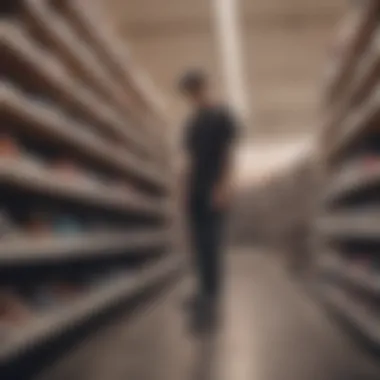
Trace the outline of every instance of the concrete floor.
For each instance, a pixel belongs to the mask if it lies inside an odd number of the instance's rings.
[[[230,254],[227,261],[227,278],[222,326],[218,333],[212,336],[195,337],[188,332],[188,321],[183,309],[183,301],[191,289],[190,280],[184,280],[162,299],[151,305],[133,319],[121,318],[86,341],[50,370],[39,376],[39,380],[232,380],[369,380],[380,379],[379,369],[353,342],[298,286],[289,279],[285,273],[268,254],[244,251]]]

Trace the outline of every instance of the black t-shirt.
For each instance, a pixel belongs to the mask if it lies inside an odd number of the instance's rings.
[[[222,173],[228,153],[229,147],[236,134],[236,127],[234,119],[228,109],[221,107],[207,107],[199,110],[191,117],[186,126],[185,133],[185,148],[190,157],[191,165],[190,189],[192,195],[207,196],[210,192]]]

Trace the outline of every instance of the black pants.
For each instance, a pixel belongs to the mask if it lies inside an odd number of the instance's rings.
[[[222,258],[221,251],[221,245],[223,217],[224,213],[213,209],[211,203],[206,198],[198,197],[193,197],[190,202],[189,207],[190,230],[193,243],[193,247],[196,269],[198,274],[200,291],[203,296],[214,298],[218,297],[221,289]]]

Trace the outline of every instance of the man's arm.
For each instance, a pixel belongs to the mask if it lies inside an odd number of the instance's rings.
[[[222,209],[228,206],[231,199],[232,194],[234,166],[233,154],[233,150],[230,146],[225,155],[220,178],[216,184],[213,193],[213,202],[214,206],[218,209]]]
[[[218,180],[213,191],[213,200],[214,206],[218,209],[222,209],[228,206],[232,193],[234,169],[234,149],[233,142],[237,133],[237,124],[234,118],[231,114],[226,112],[223,116],[222,120],[220,141],[222,153],[221,158],[219,179]]]

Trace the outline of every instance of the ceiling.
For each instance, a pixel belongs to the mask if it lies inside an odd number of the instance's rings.
[[[239,6],[242,36],[243,65],[250,115],[247,135],[257,138],[279,138],[307,134],[318,126],[318,112],[320,93],[327,52],[334,34],[335,25],[344,11],[346,0],[240,0]],[[175,123],[179,123],[185,112],[184,105],[176,95],[174,85],[177,76],[184,68],[195,65],[203,67],[213,74],[217,91],[222,93],[223,85],[223,76],[221,72],[214,25],[212,7],[214,0],[139,0],[104,0],[107,9],[120,33],[124,36],[138,62],[146,68],[166,97],[168,107]]]
[[[189,21],[194,25],[199,22],[209,20],[211,13],[211,8],[208,0],[127,0],[105,0],[108,7],[115,10],[119,15],[120,19],[128,28],[135,27],[142,29],[150,23],[150,26],[160,24],[174,24],[179,25],[184,22]]]

